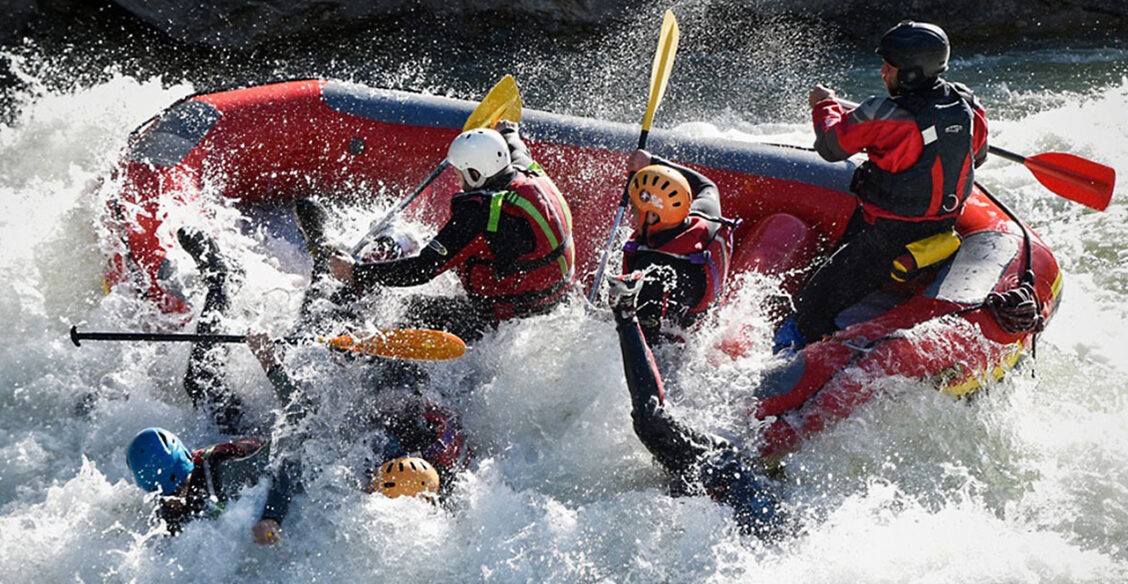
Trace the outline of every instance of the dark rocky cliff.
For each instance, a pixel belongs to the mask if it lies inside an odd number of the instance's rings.
[[[863,0],[717,0],[679,5],[636,0],[238,0],[185,2],[180,0],[105,0],[90,2],[75,0],[0,0],[0,12],[6,22],[0,28],[0,42],[10,43],[60,21],[81,19],[92,10],[110,10],[137,20],[181,43],[208,46],[252,46],[285,38],[353,30],[386,19],[491,17],[510,23],[536,21],[538,25],[561,28],[596,27],[628,19],[633,11],[658,11],[670,5],[676,9],[714,13],[722,18],[748,20],[783,17],[816,22],[856,40],[870,40],[891,24],[905,17],[941,23],[953,36],[978,41],[1032,38],[1076,38],[1105,39],[1115,42],[1128,30],[1128,3],[1121,0],[909,0],[881,3]]]

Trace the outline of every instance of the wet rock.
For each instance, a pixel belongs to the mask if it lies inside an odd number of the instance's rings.
[[[0,44],[16,40],[23,35],[28,25],[39,12],[36,0],[0,0],[0,14],[5,22],[0,27]]]
[[[536,18],[551,22],[593,24],[628,4],[627,0],[294,0],[244,0],[240,1],[196,3],[173,0],[113,0],[120,6],[148,24],[183,42],[219,46],[253,44],[270,39],[352,27],[386,17],[409,18],[413,15],[478,15],[495,13],[519,18]]]
[[[876,38],[891,26],[904,19],[939,23],[951,36],[969,40],[986,41],[1025,38],[1031,39],[1069,37],[1080,33],[1094,40],[1119,38],[1116,31],[1124,31],[1128,26],[1128,4],[1122,0],[1047,0],[1040,2],[1025,0],[995,0],[989,3],[978,0],[907,0],[903,2],[875,3],[869,0],[792,0],[786,3],[762,2],[763,9],[811,14],[838,27],[847,35],[860,39]]]
[[[595,26],[641,14],[657,14],[662,7],[652,0],[231,0],[217,1],[147,0],[0,0],[0,13],[6,21],[0,28],[0,43],[11,44],[33,27],[62,20],[80,21],[99,10],[133,18],[179,42],[206,47],[251,47],[275,40],[316,35],[345,34],[379,22],[448,17],[465,20],[467,35],[482,34],[497,22],[499,27],[512,29],[535,23],[560,30],[583,26]],[[703,3],[690,3],[680,8],[681,13],[703,12],[727,22],[757,22],[777,18],[812,23],[863,43],[872,42],[897,21],[908,18],[941,24],[956,41],[1005,42],[1018,39],[1050,39],[1075,38],[1095,41],[1118,42],[1128,28],[1128,3],[1123,0],[992,0],[909,0],[879,3],[865,0],[709,0]]]

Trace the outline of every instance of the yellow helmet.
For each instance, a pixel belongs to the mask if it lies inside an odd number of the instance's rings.
[[[651,165],[638,170],[631,179],[628,191],[632,204],[639,212],[638,232],[648,228],[651,232],[664,230],[681,224],[689,214],[692,201],[691,187],[685,177],[675,169],[660,165]]]
[[[402,457],[384,463],[378,471],[373,484],[374,491],[381,493],[387,497],[394,498],[401,496],[417,496],[433,502],[438,493],[440,482],[437,470],[424,459],[416,457]]]

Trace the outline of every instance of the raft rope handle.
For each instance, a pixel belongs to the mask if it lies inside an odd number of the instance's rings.
[[[977,308],[986,308],[1005,331],[1013,334],[1022,333],[1033,333],[1030,346],[1032,358],[1036,359],[1036,346],[1037,336],[1044,328],[1043,305],[1035,290],[1035,274],[1032,267],[1032,249],[1031,236],[1027,227],[1013,212],[1010,208],[993,195],[983,184],[975,183],[987,198],[998,207],[1018,226],[1022,233],[1025,268],[1020,286],[1004,292],[991,292]],[[1032,376],[1036,373],[1032,370]]]

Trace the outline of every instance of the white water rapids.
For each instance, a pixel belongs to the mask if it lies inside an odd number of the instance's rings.
[[[260,549],[248,537],[266,491],[251,488],[218,519],[193,522],[180,537],[167,538],[147,522],[151,503],[131,481],[123,456],[128,440],[143,427],[163,425],[197,448],[223,439],[192,406],[180,387],[188,352],[186,345],[88,342],[76,349],[65,336],[71,323],[89,330],[140,330],[153,315],[126,294],[101,292],[104,178],[133,127],[194,88],[118,75],[108,81],[64,92],[40,88],[20,94],[21,108],[11,125],[0,126],[0,555],[0,582],[307,582],[320,581],[657,582],[1128,582],[1128,214],[1128,190],[1120,185],[1107,212],[1096,213],[1049,194],[1023,167],[995,158],[977,175],[1049,242],[1065,272],[1064,300],[1037,347],[1037,356],[978,400],[955,402],[921,383],[893,380],[883,398],[816,438],[788,459],[784,485],[798,533],[775,544],[737,535],[730,511],[706,498],[670,498],[661,473],[631,431],[628,402],[613,325],[587,314],[578,300],[546,317],[503,325],[459,361],[432,366],[428,389],[448,395],[462,413],[477,456],[445,508],[366,495],[346,487],[363,454],[344,412],[374,402],[375,389],[359,387],[351,368],[315,348],[299,350],[294,365],[327,405],[315,414],[318,434],[305,452],[317,470],[294,503],[281,546]],[[1128,79],[1089,94],[1020,92],[1002,96],[1017,105],[993,120],[992,141],[1018,152],[1068,151],[1115,166],[1124,182],[1128,164]],[[263,247],[258,233],[235,230],[235,209],[223,208],[211,222],[228,226],[219,243],[248,270],[229,322],[234,333],[258,326],[283,332],[292,321],[309,267],[285,241]],[[688,349],[687,365],[672,393],[681,415],[739,435],[737,404],[770,363],[765,324],[763,342],[758,353],[736,364],[711,347],[720,330],[706,330]],[[677,131],[704,136],[810,144],[808,125],[745,123],[731,110],[723,121],[684,123]],[[232,349],[232,382],[257,418],[266,418],[274,406],[267,382],[244,347]],[[759,294],[756,282],[724,316],[734,320]],[[342,242],[362,230],[368,216],[341,219]],[[182,276],[197,300],[202,291],[192,273]],[[433,290],[454,291],[455,283],[445,277]]]

